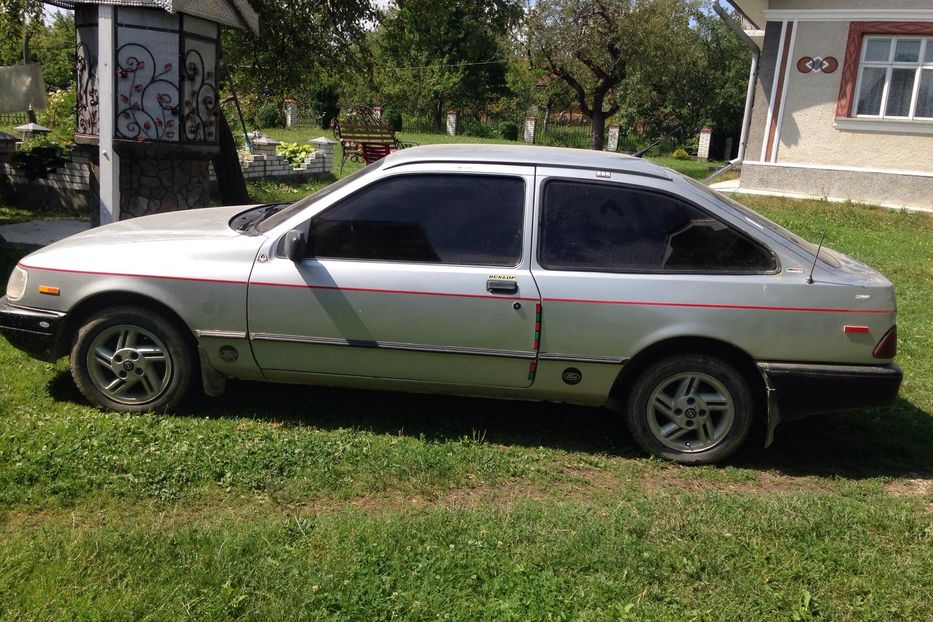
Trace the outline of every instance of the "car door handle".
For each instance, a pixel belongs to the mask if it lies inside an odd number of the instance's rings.
[[[513,294],[517,293],[518,289],[517,281],[508,279],[488,279],[486,286],[488,292],[499,294]]]

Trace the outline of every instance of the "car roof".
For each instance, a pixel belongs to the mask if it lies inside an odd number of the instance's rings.
[[[387,169],[406,164],[432,162],[465,162],[524,165],[604,170],[646,176],[668,180],[674,179],[669,171],[663,167],[643,159],[611,152],[564,148],[522,145],[482,144],[440,144],[413,147],[397,151],[387,156],[383,168]]]

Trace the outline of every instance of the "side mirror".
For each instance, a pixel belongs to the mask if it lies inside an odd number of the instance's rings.
[[[284,239],[284,252],[287,258],[294,262],[298,262],[305,258],[307,251],[307,241],[304,232],[298,229],[295,229],[288,232]]]

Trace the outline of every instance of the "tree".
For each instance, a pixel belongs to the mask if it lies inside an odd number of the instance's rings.
[[[376,80],[381,92],[392,104],[429,111],[438,130],[447,109],[485,103],[507,92],[506,77],[507,56],[502,47],[503,36],[521,19],[520,0],[398,0],[395,7],[383,14],[380,27],[375,36],[377,51]]]
[[[73,74],[75,47],[75,30],[73,13],[56,13],[50,22],[44,23],[32,38],[31,45],[32,58],[42,64],[43,76],[48,88],[61,89],[71,88],[73,80]]]
[[[369,0],[250,0],[260,19],[260,34],[254,37],[251,33],[230,29],[224,32],[223,49],[239,91],[246,92],[280,103],[286,96],[298,96],[304,87],[320,75],[332,75],[348,67],[357,67],[365,63],[365,55],[360,52],[367,30],[377,13]]]
[[[638,72],[643,75],[662,74],[683,62],[678,52],[690,46],[691,21],[697,14],[697,4],[692,0],[539,0],[529,11],[527,34],[534,59],[572,89],[582,112],[591,120],[593,149],[602,150],[604,142],[606,119],[617,113],[621,106],[619,88],[630,74]]]
[[[684,138],[695,135],[705,124],[714,127],[726,134],[736,133],[739,128],[745,96],[749,57],[748,50],[717,16],[701,14],[696,17],[692,30],[692,43],[680,52],[682,62],[663,73],[644,74],[639,72],[629,76],[624,83],[620,118],[630,126],[636,126],[653,135],[659,136],[680,130]]]
[[[0,0],[0,32],[4,33],[0,41],[0,63],[7,64],[25,63],[30,61],[31,57],[30,43],[35,34],[43,27],[44,7],[40,0]]]

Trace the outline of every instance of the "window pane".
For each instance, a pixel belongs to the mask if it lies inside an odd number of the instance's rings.
[[[360,191],[312,220],[309,239],[311,252],[320,257],[478,265],[509,266],[517,264],[521,256],[524,195],[524,182],[519,177],[464,175],[420,175],[402,176],[379,182]]]
[[[921,40],[917,39],[899,39],[896,43],[894,62],[917,62],[919,59]]]
[[[914,82],[916,73],[916,69],[902,69],[896,68],[892,70],[891,84],[889,88],[886,110],[886,116],[899,116],[904,117],[909,116],[911,99],[912,98]]]
[[[862,115],[880,115],[881,103],[886,72],[885,68],[867,67],[862,70],[861,84],[857,108],[857,114]]]
[[[933,63],[933,38],[927,38],[926,41],[926,45],[924,57],[924,63]]]
[[[923,70],[921,73],[921,78],[915,115],[917,117],[933,118],[933,70]]]
[[[545,187],[541,260],[543,266],[550,269],[613,271],[730,272],[761,272],[773,269],[773,261],[769,254],[743,235],[688,204],[664,195],[612,185],[552,180]]]
[[[866,44],[865,61],[876,61],[887,62],[889,58],[891,39],[887,38],[882,39],[868,39]]]

